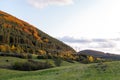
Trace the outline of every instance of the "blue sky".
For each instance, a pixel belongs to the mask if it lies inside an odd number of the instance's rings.
[[[26,21],[35,26],[39,29],[47,33],[56,38],[57,38],[71,46],[78,51],[80,50],[89,49],[93,49],[102,51],[106,52],[110,52],[119,54],[120,52],[120,28],[119,30],[120,24],[120,4],[120,0],[0,0],[0,10],[4,11],[13,15],[25,21]]]

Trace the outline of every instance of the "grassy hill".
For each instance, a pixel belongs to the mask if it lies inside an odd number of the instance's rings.
[[[76,63],[71,63],[64,61],[61,66],[62,67],[56,67],[48,69],[35,71],[17,71],[13,70],[3,69],[0,68],[0,80],[119,80],[120,72],[120,61],[107,62],[103,63],[84,64],[79,63],[75,62]],[[7,59],[12,62],[12,61],[21,60],[19,61],[24,61],[27,59],[21,59],[17,58],[7,57],[1,58],[0,56],[1,65],[6,65],[6,64],[5,60]]]
[[[55,55],[63,57],[69,57],[66,55],[70,54],[72,56],[71,54],[75,53],[75,50],[70,47],[62,42],[52,37],[33,26],[28,23],[17,18],[9,14],[2,11],[0,11],[0,52],[11,53],[22,54],[26,54],[26,53],[30,54],[43,55]]]

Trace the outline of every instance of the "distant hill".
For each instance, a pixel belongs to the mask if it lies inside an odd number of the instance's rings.
[[[26,53],[40,55],[53,54],[63,56],[63,55],[66,56],[67,54],[71,54],[75,53],[75,50],[62,42],[52,37],[40,30],[39,30],[35,27],[26,22],[19,19],[9,14],[2,11],[0,11],[0,52],[14,53],[18,53],[18,54],[22,53]]]
[[[120,55],[113,54],[109,53],[105,53],[101,51],[91,50],[83,50],[77,53],[78,55],[82,54],[95,57],[98,58],[108,59],[113,60],[120,60]]]

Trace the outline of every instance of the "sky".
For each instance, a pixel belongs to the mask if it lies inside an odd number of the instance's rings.
[[[120,8],[120,0],[0,0],[0,10],[1,10],[17,17],[18,18],[23,20],[35,26],[39,29],[56,38],[64,42],[72,47],[77,51],[88,49],[98,50],[100,51],[113,53],[118,54],[120,54]]]

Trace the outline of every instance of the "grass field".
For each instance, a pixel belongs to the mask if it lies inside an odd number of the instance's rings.
[[[35,71],[19,71],[4,69],[0,69],[0,80],[120,80],[120,61],[109,62],[103,63],[84,64],[79,63],[75,62],[77,63],[70,63],[63,61],[65,62],[63,62],[61,67],[56,67],[48,69],[41,70]],[[12,61],[12,60],[14,61],[18,60],[23,61],[25,61],[25,59],[23,59],[7,57],[1,58],[0,56],[1,65],[7,65],[7,62],[4,60],[8,59]],[[8,62],[9,64],[11,63],[9,62]]]

